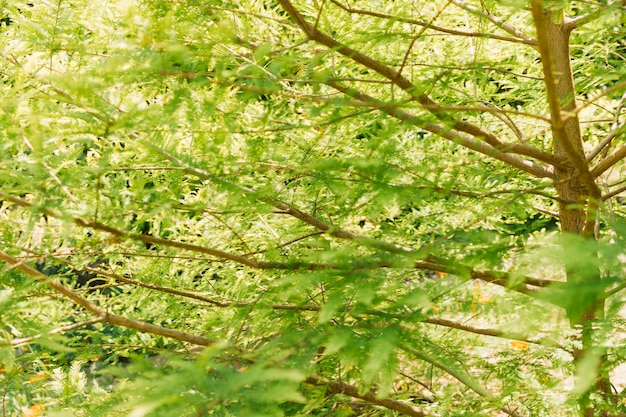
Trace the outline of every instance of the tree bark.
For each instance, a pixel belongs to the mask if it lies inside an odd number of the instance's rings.
[[[559,103],[551,103],[552,117],[553,155],[566,161],[562,167],[555,167],[554,182],[560,200],[559,207],[562,234],[574,234],[589,239],[594,239],[593,228],[595,221],[598,193],[597,188],[586,183],[584,176],[589,171],[585,163],[581,168],[580,160],[585,160],[580,124],[576,113],[575,86],[571,67],[569,42],[570,29],[564,25],[564,14],[562,10],[547,11],[540,8],[542,16],[534,15],[538,33],[539,42],[544,48],[541,52],[545,74],[551,73],[551,77],[546,76],[546,83],[553,82],[554,87],[547,85],[547,89],[553,88]],[[593,266],[582,273],[565,261],[567,280],[576,296],[567,303],[566,312],[572,327],[582,328],[582,348],[574,349],[574,357],[577,375],[581,370],[581,362],[589,355],[599,355],[600,359],[597,371],[599,376],[590,390],[581,397],[580,402],[582,417],[593,417],[597,410],[589,396],[594,391],[606,398],[611,397],[610,382],[607,375],[603,373],[606,354],[594,341],[593,323],[604,316],[604,297],[588,300],[589,295],[575,290],[574,286],[600,284],[601,277],[596,252],[588,256]],[[567,244],[568,238],[564,235],[563,246],[565,256],[578,257]],[[541,2],[534,2],[534,7],[541,7]],[[555,108],[560,110],[556,115]]]

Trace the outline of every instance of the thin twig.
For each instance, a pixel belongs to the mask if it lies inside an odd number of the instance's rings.
[[[60,327],[49,331],[44,334],[39,334],[34,336],[16,339],[11,340],[10,343],[13,346],[18,346],[24,344],[28,344],[33,342],[40,338],[50,335],[64,333],[81,327],[85,327],[94,324],[99,323],[104,321],[106,319],[103,317],[95,317],[95,318],[85,321],[77,323],[70,325]]]
[[[473,6],[458,0],[452,0],[452,3],[465,10],[480,17],[487,19],[495,25],[516,38],[525,40],[527,44],[534,46],[537,44],[537,41],[511,25],[507,23],[502,19],[485,10],[481,10]]]
[[[523,341],[532,344],[544,346],[551,346],[555,344],[548,341],[529,337],[520,333],[511,333],[496,329],[484,328],[479,328],[445,319],[433,317],[428,317],[423,321],[426,323],[445,327],[467,332],[481,335],[507,339]],[[558,345],[554,345],[561,349],[570,352],[565,347]]]

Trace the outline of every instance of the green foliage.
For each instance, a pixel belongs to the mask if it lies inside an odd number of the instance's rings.
[[[520,2],[310,1],[60,1],[52,2],[5,2],[2,7],[0,50],[0,252],[8,267],[0,272],[0,405],[4,416],[384,416],[401,415],[466,416],[575,416],[589,402],[605,416],[626,412],[620,397],[626,385],[616,370],[623,370],[625,212],[620,202],[622,157],[594,177],[605,198],[596,215],[589,201],[565,201],[554,171],[572,161],[554,154],[543,69],[531,12]],[[625,11],[620,2],[605,6],[573,1],[550,5],[581,19],[571,38],[571,62],[579,100],[577,115],[592,172],[624,148]],[[597,221],[596,236],[560,233],[559,212],[575,209]],[[289,4],[316,30],[307,37]],[[610,376],[616,382],[604,393],[598,386]]]

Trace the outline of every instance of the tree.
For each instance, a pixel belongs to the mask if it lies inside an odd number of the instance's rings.
[[[204,415],[617,416],[626,413],[623,399],[624,261],[625,212],[621,204],[624,131],[626,5],[622,2],[369,1],[325,0],[63,2],[5,4],[2,51],[1,259],[8,265],[1,280],[2,341],[0,353],[4,415],[65,411],[66,415],[199,416]]]

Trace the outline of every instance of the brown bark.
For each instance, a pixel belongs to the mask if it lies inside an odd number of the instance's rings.
[[[592,240],[597,205],[601,198],[599,190],[589,170],[584,153],[579,119],[576,113],[575,86],[571,67],[569,42],[571,27],[564,25],[565,18],[562,10],[549,11],[543,8],[541,0],[534,0],[532,9],[535,22],[551,113],[551,122],[553,141],[553,152],[556,157],[567,161],[562,167],[555,166],[554,181],[559,198],[559,213],[562,232],[583,236]],[[611,396],[610,383],[607,376],[601,374],[606,355],[594,341],[593,322],[604,317],[604,299],[600,297],[594,300],[585,299],[588,295],[582,294],[576,298],[568,301],[566,311],[572,327],[582,327],[582,348],[573,351],[577,372],[583,359],[588,355],[600,355],[601,359],[598,370],[600,376],[590,391],[583,395],[580,401],[582,417],[593,417],[597,410],[590,398],[591,390],[607,398]],[[594,271],[583,276],[574,268],[568,267],[566,258],[566,267],[567,281],[572,287],[584,283],[599,283],[601,276],[598,266]],[[598,254],[592,253],[589,258],[596,259]],[[564,251],[567,257],[569,247],[565,246]]]
[[[555,185],[558,195],[564,202],[559,205],[559,211],[562,231],[567,233],[582,234],[585,228],[586,218],[585,207],[589,197],[595,197],[597,187],[585,183],[583,176],[589,173],[583,150],[582,138],[578,116],[574,111],[576,107],[574,81],[570,62],[569,33],[563,24],[564,17],[562,12],[544,12],[540,9],[535,14],[541,53],[550,104],[553,141],[553,153],[557,158],[567,161],[562,167],[555,167]],[[544,13],[539,19],[537,13]]]

